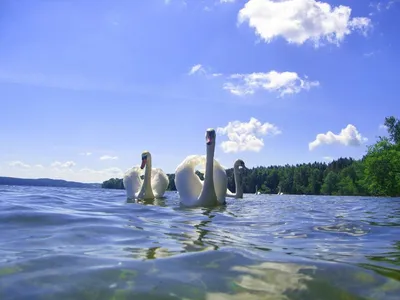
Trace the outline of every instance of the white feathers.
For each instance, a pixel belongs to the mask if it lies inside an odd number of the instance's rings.
[[[151,185],[153,192],[155,198],[162,198],[169,184],[169,179],[168,177],[162,169],[158,168],[152,168],[151,173]]]
[[[144,171],[137,166],[136,166],[126,171],[126,172],[123,178],[123,182],[126,192],[127,198],[130,199],[138,198],[144,182],[144,180],[140,178]],[[169,184],[169,178],[162,169],[158,168],[152,168],[151,171],[150,181],[151,189],[155,198],[162,198]],[[143,190],[146,190],[146,187],[143,187]],[[146,172],[147,170],[147,164],[146,166]]]
[[[182,203],[188,206],[194,206],[196,203],[203,187],[203,182],[195,173],[195,169],[197,166],[204,170],[206,162],[206,155],[191,155],[186,157],[176,169],[175,174],[175,185],[179,193]],[[227,180],[226,172],[219,162],[214,159],[213,169],[214,179],[214,187],[218,202],[221,204],[225,203]],[[206,170],[204,174],[206,174]]]
[[[140,178],[142,171],[139,166],[135,166],[125,172],[123,179],[123,184],[125,188],[127,196],[127,198],[131,199],[136,198],[138,194],[144,181]]]

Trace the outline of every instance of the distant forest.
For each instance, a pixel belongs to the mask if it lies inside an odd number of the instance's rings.
[[[293,165],[261,167],[241,170],[244,193],[255,193],[256,185],[260,193],[277,194],[280,186],[283,194],[334,195],[389,196],[393,197],[400,196],[400,121],[393,116],[385,118],[384,124],[387,129],[388,137],[379,137],[376,143],[369,146],[365,155],[359,160],[348,158],[340,158],[329,163],[316,162]],[[102,183],[102,188],[124,189],[122,179],[112,178]],[[228,187],[233,193],[235,190],[233,168],[226,170],[228,178]],[[170,181],[168,190],[176,190],[174,179],[175,174],[167,174]],[[197,172],[198,176],[203,177],[201,173]]]
[[[5,185],[28,186],[39,186],[60,187],[64,187],[87,188],[100,188],[101,184],[92,183],[85,183],[69,181],[54,179],[43,178],[35,179],[29,179],[9,177],[0,177],[0,185]]]

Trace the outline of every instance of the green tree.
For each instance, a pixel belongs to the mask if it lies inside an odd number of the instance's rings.
[[[337,173],[333,171],[329,171],[325,179],[321,189],[321,193],[325,195],[334,195],[336,194],[338,189],[337,190],[339,179],[338,175]]]
[[[322,182],[323,178],[321,173],[319,169],[313,169],[310,175],[310,178],[308,188],[309,193],[315,195],[319,195],[322,186]]]
[[[369,147],[368,152],[364,160],[365,169],[364,172],[365,178],[364,180],[368,188],[369,194],[380,196],[400,196],[400,149],[399,145],[393,144],[390,143],[389,139],[382,138],[378,143]]]
[[[112,178],[108,180],[103,182],[102,184],[102,188],[113,189],[124,189],[123,182],[123,180],[118,178]]]
[[[395,144],[399,144],[400,142],[400,123],[399,119],[398,119],[393,116],[389,116],[391,117],[386,117],[385,120],[384,125],[386,126],[389,136],[389,141]]]

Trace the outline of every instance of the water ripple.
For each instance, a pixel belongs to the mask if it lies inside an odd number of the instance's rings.
[[[248,195],[242,200],[229,199],[226,207],[211,209],[198,208],[190,209],[181,207],[176,193],[168,193],[165,199],[138,203],[126,202],[124,191],[115,190],[27,187],[4,187],[0,188],[0,218],[2,226],[0,237],[0,299],[126,299],[134,297],[152,299],[267,299],[395,299],[400,291],[400,199],[353,197],[339,197]]]

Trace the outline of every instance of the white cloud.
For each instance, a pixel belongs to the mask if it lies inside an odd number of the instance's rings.
[[[206,72],[201,64],[197,64],[193,66],[192,67],[189,72],[188,75],[192,75],[196,73],[204,73]]]
[[[67,161],[63,163],[58,161],[56,161],[51,164],[51,167],[56,168],[70,168],[76,165],[76,163],[72,161]]]
[[[233,153],[247,151],[259,152],[264,146],[264,142],[261,136],[272,135],[276,135],[281,134],[281,130],[273,124],[267,122],[263,124],[257,119],[252,117],[249,122],[243,122],[237,121],[229,122],[225,127],[221,127],[217,128],[217,133],[221,135],[225,135],[228,137],[228,141],[222,141],[221,146],[222,150],[226,153]]]
[[[117,160],[118,158],[119,157],[115,156],[104,155],[100,157],[100,160]]]
[[[329,156],[324,156],[323,159],[329,162],[333,161],[335,159],[333,157]]]
[[[295,72],[283,71],[285,72],[280,72],[273,70],[267,73],[259,72],[244,74],[235,74],[225,75],[222,73],[213,72],[215,73],[207,72],[206,69],[200,64],[193,66],[188,74],[191,75],[197,73],[201,73],[208,79],[215,79],[219,77],[224,77],[223,89],[227,90],[231,93],[238,96],[251,95],[260,90],[263,90],[271,92],[276,92],[280,95],[277,97],[283,97],[288,94],[294,94],[299,93],[304,90],[309,90],[312,88],[320,85],[319,81],[310,81],[306,75],[302,78]]]
[[[258,90],[264,90],[279,93],[279,97],[283,97],[287,94],[295,94],[300,92],[303,90],[308,90],[312,87],[320,85],[318,81],[310,81],[306,78],[300,78],[298,74],[294,72],[284,72],[280,73],[274,70],[267,73],[236,74],[229,76],[230,80],[224,84],[223,88],[235,95],[241,96],[254,94]]]
[[[112,168],[108,168],[100,170],[95,170],[88,168],[84,168],[79,170],[78,172],[80,173],[84,173],[101,177],[102,178],[106,178],[101,180],[103,181],[106,180],[112,177],[117,177],[122,178],[123,174],[123,172],[120,168],[114,167],[110,167]]]
[[[170,0],[164,0],[164,3],[167,5],[171,4],[173,2],[175,4],[184,5],[182,6],[187,6],[187,4],[186,0],[179,0],[181,1],[177,0],[172,1]]]
[[[335,134],[329,130],[326,134],[321,133],[317,135],[315,140],[309,143],[309,149],[310,151],[321,145],[341,144],[345,146],[359,146],[363,143],[367,141],[368,139],[364,137],[360,134],[355,126],[349,123],[346,128],[342,129],[339,134]]]
[[[219,77],[223,75],[222,73],[212,73],[211,76],[214,77]]]
[[[400,0],[392,0],[388,1],[385,7],[386,9],[390,9],[393,5],[400,2]]]
[[[23,168],[28,168],[32,167],[28,164],[26,164],[20,161],[12,161],[7,164],[12,167]]]
[[[285,0],[281,1],[265,0],[249,0],[239,12],[238,17],[239,24],[247,22],[264,41],[268,43],[277,37],[283,37],[287,42],[300,45],[308,41],[313,42],[315,47],[323,45],[324,41],[334,44],[339,45],[346,36],[357,30],[364,34],[372,26],[370,18],[362,17],[350,18],[352,8],[342,5],[334,7],[325,2],[313,0]]]
[[[388,127],[383,124],[380,124],[379,127],[380,130],[387,130]]]
[[[220,0],[220,3],[233,3],[237,0]]]
[[[187,74],[189,75],[200,74],[204,75],[205,77],[210,79],[211,78],[219,77],[223,75],[222,73],[212,73],[208,70],[201,64],[197,64],[197,65],[192,66],[190,70]]]
[[[30,165],[18,160],[19,161],[12,161],[8,163],[8,167],[9,166],[15,169],[32,169],[30,168],[43,169],[44,167],[44,166],[40,164]]]
[[[388,1],[376,2],[372,2],[368,5],[374,10],[368,15],[372,16],[376,14],[377,13],[384,12],[382,11],[389,10],[395,3],[399,3],[400,1],[398,0],[392,0]]]
[[[90,152],[81,152],[83,153],[79,153],[79,155],[85,156],[89,156],[93,154]]]
[[[372,52],[367,52],[362,55],[367,58],[368,58],[373,56],[377,53],[374,51],[370,51]]]
[[[124,172],[119,168],[114,167],[97,170],[89,168],[75,169],[71,167],[76,165],[72,162],[68,162],[63,163],[59,162],[55,162],[48,167],[38,164],[34,165],[30,165],[20,161],[13,161],[2,167],[2,175],[6,176],[24,178],[44,178],[61,179],[82,182],[102,182],[109,179],[109,178],[116,177],[122,178]]]

